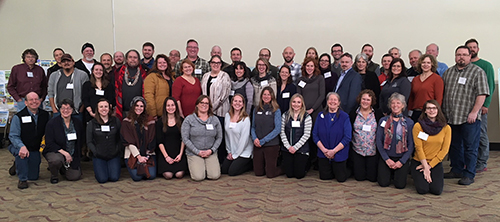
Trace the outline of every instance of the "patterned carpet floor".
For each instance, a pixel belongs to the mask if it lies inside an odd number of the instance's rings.
[[[492,150],[487,171],[477,175],[475,183],[469,186],[461,186],[457,184],[458,179],[446,180],[443,195],[418,195],[409,176],[407,188],[400,190],[392,187],[380,188],[377,183],[355,181],[352,177],[344,183],[318,180],[318,171],[310,171],[303,180],[289,179],[283,176],[272,179],[254,176],[252,171],[237,177],[222,176],[219,180],[195,182],[188,178],[169,180],[158,178],[152,181],[132,182],[126,169],[122,169],[122,174],[119,182],[102,184],[97,183],[94,178],[91,162],[83,163],[83,179],[76,182],[62,180],[57,184],[50,184],[46,160],[42,160],[40,179],[36,181],[30,181],[28,189],[21,190],[17,188],[18,176],[8,176],[8,169],[14,159],[6,149],[0,149],[0,221],[203,221],[386,221],[500,221],[500,152]],[[450,169],[446,166],[445,173]]]

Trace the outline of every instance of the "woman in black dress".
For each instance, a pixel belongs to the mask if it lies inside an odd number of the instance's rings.
[[[164,102],[163,107],[163,114],[156,124],[156,140],[158,144],[159,153],[158,159],[158,174],[162,174],[164,178],[169,179],[174,177],[179,178],[183,177],[187,169],[187,162],[186,157],[184,154],[185,145],[182,141],[180,129],[182,121],[176,100],[172,97],[167,97]]]

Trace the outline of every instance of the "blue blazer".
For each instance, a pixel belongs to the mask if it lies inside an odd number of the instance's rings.
[[[336,92],[340,95],[341,103],[341,109],[347,113],[349,113],[356,108],[357,108],[357,104],[356,99],[362,88],[362,79],[361,75],[351,68],[347,73],[340,84]]]

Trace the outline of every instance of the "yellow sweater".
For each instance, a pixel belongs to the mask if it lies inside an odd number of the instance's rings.
[[[436,135],[428,137],[427,142],[422,139],[418,138],[418,134],[423,131],[420,123],[416,123],[413,128],[413,134],[415,147],[415,151],[414,160],[419,161],[426,159],[428,163],[432,168],[442,161],[448,152],[451,141],[451,126],[447,125]]]

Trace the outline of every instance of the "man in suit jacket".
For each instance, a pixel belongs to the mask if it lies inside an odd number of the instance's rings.
[[[348,53],[344,53],[340,59],[340,65],[342,70],[338,81],[335,90],[340,96],[341,102],[341,107],[343,111],[349,113],[356,108],[357,104],[356,99],[362,88],[362,78],[360,74],[355,71],[352,67],[353,62],[352,55]]]

